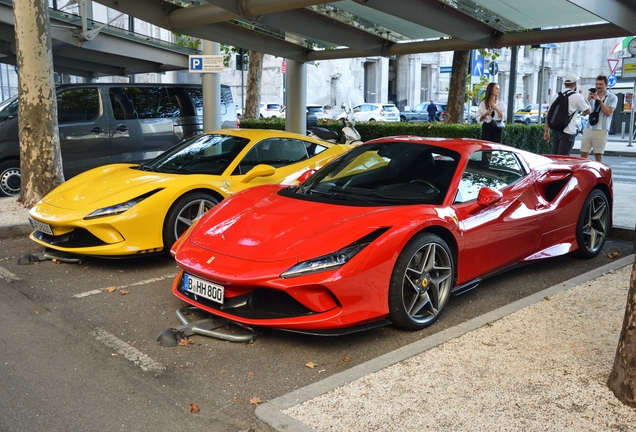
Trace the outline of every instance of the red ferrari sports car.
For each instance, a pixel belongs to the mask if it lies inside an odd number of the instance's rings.
[[[239,193],[216,206],[189,229],[171,249],[181,269],[172,285],[173,293],[182,300],[208,312],[245,325],[267,327],[316,334],[342,334],[391,323],[401,328],[416,330],[432,324],[442,312],[451,294],[473,289],[483,279],[512,265],[575,252],[585,259],[599,254],[611,226],[612,182],[609,166],[577,157],[539,155],[498,144],[469,139],[443,139],[412,137],[392,137],[373,140],[354,148],[322,168],[297,187],[261,186]]]

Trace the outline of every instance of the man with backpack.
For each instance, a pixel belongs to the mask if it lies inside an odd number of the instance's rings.
[[[587,125],[583,130],[583,135],[581,143],[581,157],[587,158],[592,149],[596,161],[601,162],[607,141],[613,113],[617,105],[618,97],[607,90],[608,84],[608,78],[604,75],[597,75],[595,83],[595,88],[590,88],[587,99],[591,105],[593,114],[590,114]]]
[[[552,130],[553,149],[552,153],[559,155],[569,155],[574,144],[577,132],[576,127],[576,115],[579,111],[584,115],[590,114],[590,108],[585,98],[577,92],[577,84],[579,77],[573,74],[569,74],[565,79],[564,84],[565,90],[552,96],[549,107],[544,128],[544,140],[549,140],[550,136],[549,128]]]

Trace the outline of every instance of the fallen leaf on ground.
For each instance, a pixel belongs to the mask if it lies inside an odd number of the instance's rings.
[[[179,340],[178,346],[187,346],[193,343],[193,338],[188,338],[186,337]]]
[[[119,290],[121,295],[125,295],[130,293],[130,291],[121,289],[122,290]]]
[[[620,253],[616,252],[612,252],[614,253],[610,253],[609,252],[608,257],[612,259],[617,258],[619,258],[621,256]]]
[[[309,362],[304,365],[309,368],[314,368],[319,365],[317,364],[312,361]]]
[[[257,405],[263,401],[258,397],[255,397],[250,399],[250,403],[253,404]]]
[[[350,358],[346,356],[344,357],[343,357],[342,361],[345,362],[349,362],[350,360]]]
[[[110,293],[114,292],[118,288],[114,287],[107,287],[109,288],[105,288],[104,290]]]
[[[190,404],[189,409],[190,407],[190,413],[198,413],[199,411],[199,407],[195,404]]]
[[[255,376],[255,373],[253,372],[249,372],[248,375],[251,376]]]

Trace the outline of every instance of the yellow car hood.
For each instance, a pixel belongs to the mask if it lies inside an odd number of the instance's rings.
[[[155,189],[167,187],[166,182],[176,177],[173,175],[132,169],[137,165],[117,164],[96,168],[70,179],[44,197],[43,202],[55,207],[70,210],[76,210],[94,205],[99,202],[99,207],[120,203]]]

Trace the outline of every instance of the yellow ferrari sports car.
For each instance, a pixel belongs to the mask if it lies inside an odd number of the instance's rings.
[[[280,131],[247,129],[229,130],[225,129],[202,134],[184,141],[152,160],[141,164],[112,164],[90,170],[70,179],[52,191],[29,211],[29,220],[34,229],[29,238],[51,249],[83,255],[102,256],[134,256],[162,251],[168,252],[173,243],[196,219],[228,196],[248,188],[265,184],[294,184],[305,171],[318,169],[332,159],[348,150],[351,146],[334,144],[298,134]]]

